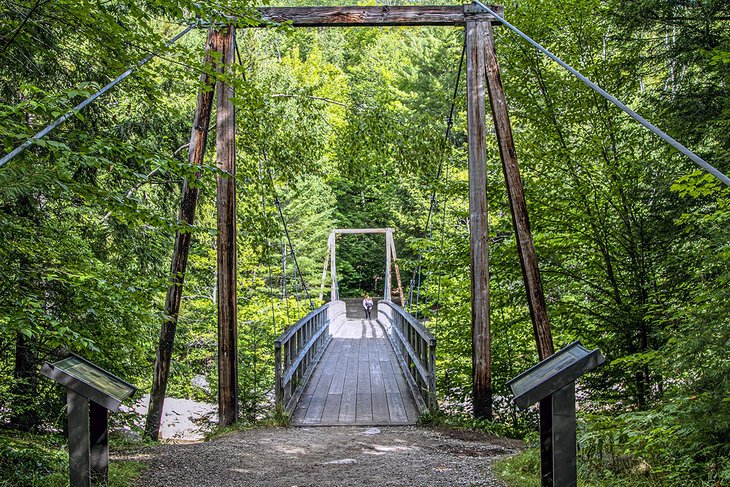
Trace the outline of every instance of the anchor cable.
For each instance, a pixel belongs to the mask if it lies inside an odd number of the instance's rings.
[[[142,66],[158,55],[162,49],[151,53],[109,83],[50,124],[0,159],[0,167],[1,167],[23,152],[29,147],[52,131],[68,119],[94,101],[130,75],[138,68]],[[166,42],[164,47],[166,48],[173,44],[191,30],[197,27],[197,22],[189,26]]]
[[[501,23],[572,74],[585,84],[626,113],[643,126],[661,138],[670,145],[686,156],[696,164],[728,186],[730,186],[730,178],[670,136],[661,130],[589,79],[521,31],[478,0],[474,0],[473,3],[492,15]]]

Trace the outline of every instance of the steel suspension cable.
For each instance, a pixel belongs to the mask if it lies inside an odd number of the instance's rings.
[[[277,333],[277,326],[275,310],[275,303],[274,305],[275,298],[273,286],[273,276],[270,253],[271,251],[271,244],[267,234],[265,241],[265,248],[264,257],[266,261],[268,270],[268,282],[271,310],[272,325],[275,336]],[[262,219],[266,220],[266,199],[264,193],[264,187],[263,164],[259,161],[259,179],[261,198]],[[240,55],[239,57],[239,64],[240,62]]]
[[[151,53],[106,85],[40,131],[0,159],[0,167],[1,167],[23,152],[29,147],[52,131],[68,119],[94,101],[130,75],[137,69],[145,64],[158,55],[162,49]],[[165,43],[165,48],[170,46],[186,34],[191,30],[197,27],[198,23],[194,23],[173,37]]]
[[[436,200],[436,185],[442,174],[444,161],[444,155],[453,125],[453,117],[464,63],[466,47],[466,39],[464,39],[461,55],[450,106],[445,133],[440,152],[440,158],[430,198],[429,209],[423,234],[427,235],[429,239],[432,237],[431,224],[431,220],[435,206]],[[413,310],[413,287],[416,286],[415,309],[415,316],[417,317],[422,277],[422,252],[419,251],[418,260],[418,264],[410,281],[409,302],[409,312]]]
[[[453,127],[453,117],[455,109],[455,106],[458,95],[458,89],[462,74],[466,48],[466,39],[464,39],[459,65],[453,91],[449,113],[447,120],[447,125],[444,138],[441,149],[441,156],[434,181],[438,182],[443,170],[444,158],[444,153],[446,149],[451,131]],[[430,204],[425,227],[424,234],[429,231],[429,226],[435,205],[436,185],[435,183],[430,197]]]
[[[268,174],[272,187],[272,191],[274,195],[274,203],[277,208],[280,219],[282,223],[283,227],[295,268],[295,280],[297,271],[302,285],[310,305],[312,312],[315,308],[313,301],[299,266],[295,250],[292,243],[284,215],[281,206],[281,204],[275,189],[273,177],[269,169]]]
[[[557,63],[576,77],[585,84],[626,113],[643,126],[661,138],[670,145],[686,156],[696,164],[717,178],[725,184],[730,186],[730,178],[704,160],[689,149],[661,130],[589,79],[528,36],[522,32],[491,9],[478,0],[474,0],[473,3],[492,15],[497,20],[541,52]]]

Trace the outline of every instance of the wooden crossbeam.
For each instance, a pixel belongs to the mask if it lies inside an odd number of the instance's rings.
[[[275,23],[289,23],[294,27],[341,27],[394,26],[463,26],[468,21],[489,21],[493,23],[498,23],[491,14],[482,11],[476,12],[469,11],[469,6],[349,6],[305,7],[260,7],[256,9],[261,13],[262,22],[251,27],[265,27]],[[504,7],[496,5],[489,7],[499,15],[503,15]]]
[[[384,234],[389,230],[386,228],[368,228],[366,229],[334,229],[332,233],[339,234]]]

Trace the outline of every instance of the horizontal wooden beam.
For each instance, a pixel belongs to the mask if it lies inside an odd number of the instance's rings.
[[[383,228],[369,228],[367,229],[334,229],[333,232],[335,234],[385,234],[389,230],[394,231],[393,229]]]
[[[341,27],[394,26],[463,26],[468,21],[489,21],[497,24],[494,16],[470,5],[456,6],[338,6],[316,7],[260,7],[256,9],[261,13],[262,22],[251,27],[265,27],[274,24],[290,23],[292,27]],[[490,6],[498,15],[503,16],[504,6]]]

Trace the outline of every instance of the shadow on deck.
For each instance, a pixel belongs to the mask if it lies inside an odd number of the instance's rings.
[[[330,330],[332,339],[304,390],[292,416],[292,423],[296,425],[343,425],[354,424],[377,425],[387,424],[398,425],[415,423],[419,415],[418,409],[412,393],[401,370],[394,352],[380,324],[375,320],[357,320],[349,319]]]
[[[414,424],[420,414],[436,408],[435,376],[435,353],[436,341],[423,325],[392,301],[379,301],[371,319],[365,321],[359,300],[348,300],[348,311],[344,301],[335,300],[313,311],[286,330],[275,342],[276,366],[276,403],[279,410],[290,415],[293,425],[399,425]]]

